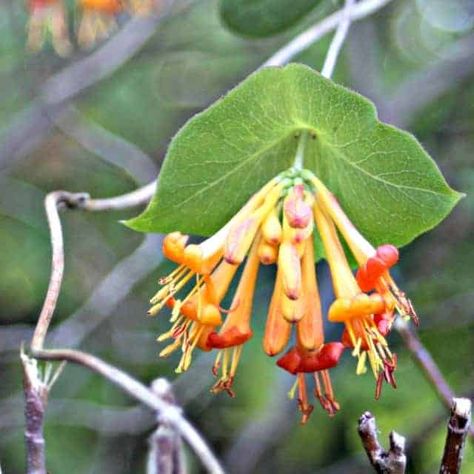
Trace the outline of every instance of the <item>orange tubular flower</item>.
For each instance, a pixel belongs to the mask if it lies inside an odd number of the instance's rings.
[[[77,41],[80,46],[87,49],[92,48],[96,43],[105,39],[114,31],[117,29],[116,15],[121,12],[123,8],[121,0],[79,0],[82,13],[77,34]]]
[[[279,267],[277,274],[273,294],[271,299],[266,322],[263,343],[263,348],[266,354],[272,357],[284,350],[288,343],[291,335],[291,324],[287,322],[283,316],[281,304],[283,294],[282,283],[282,275]]]
[[[322,239],[331,273],[336,299],[329,309],[328,318],[330,322],[344,322],[351,346],[354,347],[353,355],[358,357],[357,374],[365,372],[365,364],[367,356],[374,375],[378,379],[380,373],[384,372],[385,368],[393,365],[393,357],[384,338],[380,332],[374,320],[374,315],[385,313],[385,303],[383,297],[377,293],[367,295],[361,291],[351,271],[333,223],[325,214],[317,203],[314,208],[314,214],[317,226]]]
[[[321,307],[314,264],[314,253],[312,239],[308,239],[305,243],[304,253],[302,259],[302,281],[303,289],[301,309],[303,313],[301,318],[296,325],[296,345],[277,361],[278,366],[297,376],[296,382],[291,394],[298,388],[298,403],[302,416],[301,422],[305,424],[314,407],[308,402],[307,386],[305,374],[311,373],[315,385],[314,394],[323,408],[332,416],[339,410],[339,405],[335,400],[329,373],[329,369],[336,366],[344,350],[344,345],[339,342],[324,344],[324,339]]]
[[[385,244],[376,249],[363,237],[348,218],[335,198],[321,181],[312,175],[311,180],[317,191],[318,201],[328,216],[332,219],[343,236],[360,267],[357,274],[357,281],[363,292],[375,290],[384,296],[387,308],[396,309],[401,316],[410,318],[418,325],[418,317],[410,301],[406,296],[397,286],[391,277],[388,270],[398,262],[398,250],[393,245]]]
[[[69,55],[73,49],[69,39],[65,8],[61,0],[30,0],[28,7],[30,16],[27,28],[27,46],[29,50],[35,53],[42,49],[48,36],[51,38],[51,42],[54,49],[58,55],[64,57]]]
[[[221,369],[221,376],[218,381],[211,390],[216,393],[224,390],[232,396],[234,395],[231,389],[244,343],[248,341],[252,336],[252,331],[250,327],[250,321],[252,310],[253,299],[259,266],[258,247],[258,239],[256,239],[253,245],[229,311],[219,333],[213,332],[208,336],[207,343],[211,348],[221,349],[216,359],[213,369],[213,373],[217,376],[219,369]]]

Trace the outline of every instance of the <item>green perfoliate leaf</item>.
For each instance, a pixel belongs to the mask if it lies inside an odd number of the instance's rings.
[[[276,34],[283,31],[296,23],[303,17],[317,6],[319,2],[314,0],[295,0],[291,1],[285,0],[220,0],[220,15],[225,24],[232,30],[241,35],[252,37],[264,37]]]
[[[172,140],[159,179],[156,195],[143,214],[126,223],[134,229],[146,232],[167,232],[178,230],[187,233],[210,235],[220,227],[268,180],[293,165],[299,134],[305,131],[309,134],[304,154],[304,166],[314,172],[337,196],[346,212],[363,234],[375,244],[389,242],[401,246],[436,225],[450,212],[461,196],[449,187],[434,162],[412,135],[377,121],[375,108],[369,100],[325,78],[308,67],[296,63],[282,68],[266,68],[255,73],[205,111],[192,118]]]

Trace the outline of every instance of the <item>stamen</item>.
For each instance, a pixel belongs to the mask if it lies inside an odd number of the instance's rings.
[[[356,374],[359,375],[365,374],[367,370],[366,363],[367,357],[367,353],[364,351],[359,357],[356,370]]]
[[[313,410],[313,405],[309,404],[308,399],[305,375],[299,372],[297,376],[298,380],[298,403],[300,411],[302,414],[301,424],[305,424],[308,420]]]
[[[239,361],[242,353],[243,345],[241,345],[233,348],[224,349],[219,352],[212,370],[214,376],[218,377],[218,370],[220,367],[220,358],[223,357],[222,369],[221,370],[222,375],[221,376],[211,389],[211,393],[217,393],[224,391],[234,399],[235,394],[232,387]]]
[[[167,346],[159,353],[159,357],[167,358],[169,355],[180,347],[181,343],[181,341],[177,340]]]
[[[314,395],[318,400],[323,409],[326,409],[326,401],[323,394],[322,390],[321,383],[318,372],[314,372],[313,375],[314,383],[315,381]]]
[[[197,323],[193,323],[189,334],[186,332],[183,333],[183,339],[182,348],[183,354],[179,364],[175,371],[176,373],[180,373],[186,371],[189,367],[191,363],[192,357],[192,353],[196,346],[198,342],[201,335],[205,328],[205,326]]]
[[[176,300],[172,310],[171,315],[170,322],[173,323],[178,319],[180,315],[180,311],[182,306],[184,302],[179,300]]]
[[[188,268],[184,265],[181,265],[176,268],[168,275],[159,279],[158,282],[160,285],[164,285],[175,279],[179,278],[180,275],[185,272]]]
[[[172,282],[163,288],[152,298],[151,303],[156,303],[148,312],[149,315],[154,315],[158,313],[164,306],[169,298],[173,297],[178,291],[182,289],[191,278],[194,273],[190,270],[178,283]]]
[[[222,372],[222,376],[223,378],[227,378],[228,375],[228,371],[230,351],[229,349],[224,349],[223,352],[223,357]]]
[[[243,348],[243,344],[234,348],[233,349],[232,361],[230,371],[230,375],[232,378],[234,377],[239,363]]]
[[[333,417],[340,408],[339,403],[335,400],[330,377],[329,372],[330,371],[324,370],[322,373],[323,382],[325,390],[325,395],[329,410],[329,415]]]
[[[358,337],[354,346],[354,348],[352,352],[352,356],[356,357],[359,356],[360,352],[361,345],[362,343],[362,339],[359,337]],[[351,332],[353,331],[349,331],[350,336],[351,334]],[[352,337],[354,337],[353,334],[352,332]]]
[[[298,379],[296,379],[293,385],[288,393],[288,398],[290,399],[294,399],[296,391],[298,384]]]
[[[387,282],[386,283],[389,289],[389,290],[396,302],[396,308],[399,313],[402,317],[409,317],[418,327],[419,323],[419,318],[410,300],[406,297],[405,293],[400,290],[389,273],[386,277]]]
[[[217,355],[213,366],[211,370],[213,375],[216,377],[218,376],[218,371],[221,365],[222,351],[219,351]]]

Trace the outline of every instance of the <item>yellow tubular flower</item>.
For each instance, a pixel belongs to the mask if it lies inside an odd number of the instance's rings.
[[[268,182],[217,232],[199,244],[188,244],[188,236],[177,232],[170,233],[163,239],[163,254],[178,265],[174,271],[159,281],[161,288],[151,300],[150,314],[154,315],[166,305],[171,309],[171,328],[159,337],[158,341],[171,340],[159,355],[166,357],[176,350],[181,350],[181,358],[176,371],[188,370],[195,347],[204,351],[218,350],[212,371],[217,378],[211,392],[225,392],[234,397],[232,387],[244,345],[252,336],[251,323],[252,307],[260,264],[277,266],[275,283],[268,310],[263,339],[263,349],[268,356],[280,355],[275,365],[297,377],[291,393],[297,396],[304,423],[313,409],[309,401],[308,382],[315,384],[313,394],[331,417],[340,409],[333,392],[329,371],[337,366],[346,348],[353,348],[352,355],[358,358],[356,374],[364,373],[368,362],[376,378],[376,398],[380,393],[383,379],[395,386],[393,374],[396,366],[396,356],[391,354],[384,336],[389,332],[395,307],[398,311],[408,308],[409,303],[398,289],[387,270],[398,261],[398,249],[388,244],[375,248],[357,231],[323,183],[307,170],[291,168]],[[315,267],[313,234],[319,232],[331,274],[335,297],[328,311],[328,320],[332,323],[343,323],[345,328],[340,341],[325,342],[321,304]],[[237,272],[239,265],[245,261],[244,268],[229,309],[222,309],[221,304]],[[344,237],[360,266],[355,277],[348,263],[338,232]],[[294,343],[287,348],[295,327]],[[81,0],[92,2],[117,0]]]
[[[231,219],[218,231],[214,235],[197,245],[188,245],[184,252],[184,263],[196,273],[210,273],[223,255],[229,239],[233,239],[232,244],[240,248],[246,247],[248,252],[252,240],[249,242],[245,233],[239,231],[238,227],[241,222],[246,220],[253,215],[256,210],[262,207],[269,193],[275,193],[275,188],[278,188],[276,195],[281,191],[281,185],[278,179],[274,178],[261,188],[258,192],[254,194],[232,219]],[[243,243],[237,240],[239,235],[247,239]],[[237,263],[228,258],[229,263]],[[239,234],[231,236],[231,232]]]
[[[301,273],[301,266],[300,255],[297,246],[292,242],[293,234],[293,229],[289,224],[285,213],[283,216],[283,231],[282,242],[279,248],[278,263],[279,272],[281,269],[283,291],[288,299],[292,300],[296,300],[300,297],[302,288]],[[281,303],[284,303],[284,298]],[[286,204],[288,198],[285,201]]]
[[[280,244],[282,237],[282,228],[278,214],[278,209],[274,208],[267,216],[264,220],[262,226],[262,234],[265,241],[269,244],[274,246]]]
[[[318,230],[321,236],[330,269],[335,294],[337,298],[329,309],[328,319],[333,322],[344,322],[351,343],[354,348],[353,355],[359,358],[358,373],[364,373],[365,356],[369,358],[370,364],[376,379],[384,369],[386,363],[391,363],[392,357],[385,339],[380,333],[374,321],[374,315],[384,313],[385,305],[383,298],[377,293],[367,295],[361,292],[353,275],[338,237],[335,226],[322,210],[317,202],[314,207],[314,214]]]
[[[410,301],[398,287],[389,274],[388,269],[398,261],[398,251],[394,246],[384,245],[376,249],[367,241],[352,223],[342,209],[334,196],[320,180],[313,175],[311,180],[317,191],[318,202],[323,210],[334,222],[347,243],[359,266],[364,268],[364,274],[374,273],[379,277],[374,279],[374,285],[368,285],[367,289],[376,288],[379,293],[383,294],[388,307],[396,308],[400,315],[411,318],[418,325],[418,317]],[[361,283],[368,278],[357,279]],[[366,287],[361,288],[366,291]]]
[[[220,305],[236,272],[237,267],[222,261],[212,274],[197,278],[197,283],[184,299],[180,300],[168,295],[159,305],[167,303],[172,306],[171,329],[159,336],[158,341],[163,341],[169,339],[175,340],[161,351],[160,356],[164,357],[168,356],[177,349],[181,347],[183,354],[176,372],[186,371],[191,363],[193,350],[198,347],[202,350],[212,350],[207,343],[208,336],[222,323]],[[156,309],[156,305],[150,311],[151,315]],[[174,294],[181,288],[176,288]]]
[[[324,211],[334,222],[349,246],[350,249],[359,265],[364,264],[368,258],[375,254],[375,249],[357,230],[341,208],[333,195],[319,179],[313,176],[312,182],[316,189],[317,193],[317,199],[320,206]]]
[[[226,241],[224,253],[224,259],[230,263],[238,265],[243,261],[255,237],[255,236],[263,221],[275,207],[280,197],[285,183],[277,183],[268,193],[261,206],[256,209],[249,215],[235,222],[230,229]]]
[[[296,247],[290,242],[283,242],[280,247],[279,252],[278,263],[279,271],[281,268],[282,280],[282,287],[286,297],[292,300],[297,300],[301,294],[301,262]]]

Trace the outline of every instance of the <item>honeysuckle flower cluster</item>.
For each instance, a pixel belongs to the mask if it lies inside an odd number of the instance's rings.
[[[77,6],[79,10],[79,20],[76,35],[79,46],[86,48],[91,48],[98,42],[108,37],[117,27],[117,17],[124,12],[133,15],[146,15],[159,7],[158,0],[77,0]],[[59,56],[68,56],[72,51],[72,44],[70,40],[66,8],[62,0],[28,0],[29,21],[27,27],[27,47],[33,52],[37,52],[42,49],[47,40],[50,40],[54,49]]]
[[[390,276],[389,269],[398,262],[398,249],[389,244],[374,248],[353,225],[327,187],[311,171],[292,168],[274,178],[256,192],[233,218],[211,237],[198,244],[188,243],[188,236],[175,231],[164,238],[163,254],[178,265],[173,272],[159,281],[161,288],[151,300],[150,315],[156,315],[165,305],[171,309],[171,329],[158,337],[158,341],[170,341],[160,354],[163,358],[177,350],[182,353],[177,372],[185,371],[190,366],[194,349],[218,351],[212,371],[217,380],[211,391],[224,391],[233,396],[232,386],[244,345],[252,336],[252,305],[260,265],[276,265],[275,285],[269,305],[263,340],[263,350],[271,357],[279,355],[276,364],[296,377],[290,394],[297,397],[304,424],[313,410],[309,397],[308,383],[312,382],[314,396],[331,416],[339,409],[332,387],[329,371],[337,365],[347,348],[357,360],[356,373],[363,374],[369,366],[376,379],[376,398],[380,395],[383,380],[395,386],[396,355],[390,351],[386,338],[397,314],[417,320],[412,305]],[[335,297],[326,316],[329,322],[345,325],[340,341],[325,341],[323,327],[323,317],[315,267],[314,235],[317,231],[321,238],[331,274]],[[243,270],[229,308],[222,308],[222,302],[241,264]],[[342,245],[342,237],[358,264],[357,272],[353,273]]]

